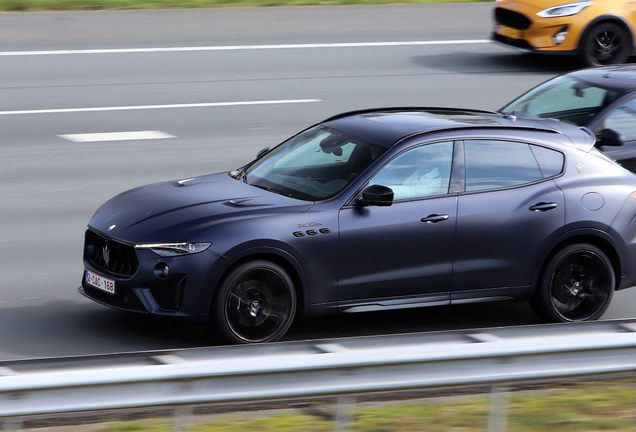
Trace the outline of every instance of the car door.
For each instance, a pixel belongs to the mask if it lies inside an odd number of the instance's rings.
[[[391,187],[394,191],[394,203],[389,207],[348,205],[342,208],[339,215],[340,242],[339,247],[339,307],[356,307],[360,310],[394,307],[406,307],[421,303],[448,304],[452,270],[452,255],[457,203],[456,195],[448,194],[451,173],[453,142],[448,141],[429,144],[406,150],[381,167],[368,183]],[[415,177],[421,178],[421,184],[416,184]]]
[[[619,162],[625,168],[636,173],[636,99],[629,99],[610,111],[598,124],[594,129],[598,137],[603,129],[611,129],[621,134],[626,143],[620,146],[604,146],[600,141],[599,149],[611,158]]]
[[[465,192],[458,195],[458,207],[452,295],[452,303],[523,296],[523,292],[529,293],[536,264],[547,244],[563,230],[565,213],[563,193],[550,178],[562,173],[564,161],[563,154],[554,150],[521,142],[477,139],[464,141],[465,163]]]

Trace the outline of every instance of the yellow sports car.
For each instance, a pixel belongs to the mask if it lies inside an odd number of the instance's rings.
[[[493,41],[526,52],[567,55],[574,55],[580,58],[586,66],[594,66],[623,63],[634,53],[634,36],[636,28],[636,1],[626,0],[607,0],[579,1],[564,3],[560,0],[497,0],[494,12],[495,25],[492,37]]]

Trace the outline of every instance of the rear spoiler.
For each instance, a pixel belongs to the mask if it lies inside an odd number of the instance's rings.
[[[580,150],[585,152],[589,152],[595,146],[596,142],[596,136],[591,130],[586,127],[580,127],[579,129],[583,132],[582,139],[577,140],[577,142],[572,143]]]

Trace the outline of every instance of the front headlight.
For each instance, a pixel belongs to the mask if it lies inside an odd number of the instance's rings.
[[[207,249],[212,243],[166,243],[164,244],[143,244],[135,245],[135,249],[148,249],[163,257],[168,257],[179,256],[198,253]]]
[[[540,17],[546,18],[555,17],[561,17],[573,15],[577,14],[593,4],[593,1],[577,1],[579,2],[574,2],[552,7],[541,11],[536,14]]]

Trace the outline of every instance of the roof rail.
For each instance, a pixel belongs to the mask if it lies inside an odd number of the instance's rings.
[[[470,113],[490,114],[493,115],[501,116],[500,113],[493,111],[477,109],[440,107],[434,107],[409,106],[405,107],[394,107],[376,108],[356,110],[346,112],[338,114],[323,120],[323,122],[331,121],[336,119],[354,115],[377,112],[381,112],[420,111],[452,111]]]
[[[413,137],[425,135],[445,130],[454,130],[452,131],[460,130],[483,129],[488,129],[488,128],[500,130],[505,129],[517,131],[521,130],[532,131],[537,131],[553,133],[559,135],[563,132],[551,128],[536,126],[521,126],[495,125],[473,125],[451,126],[446,126],[418,132],[405,136],[399,140],[392,144],[393,145]]]

